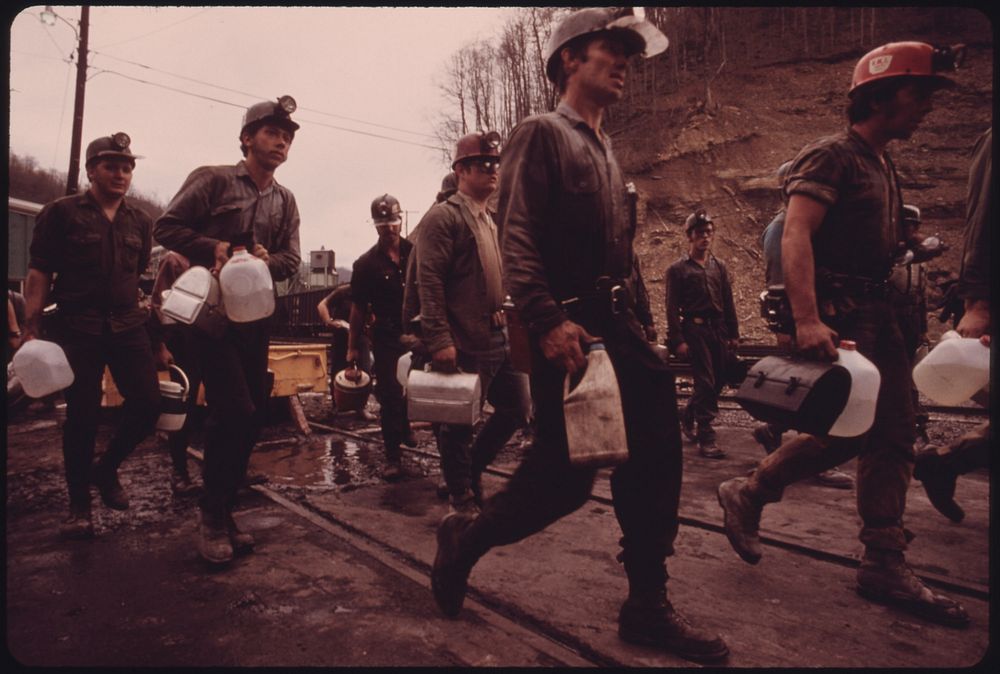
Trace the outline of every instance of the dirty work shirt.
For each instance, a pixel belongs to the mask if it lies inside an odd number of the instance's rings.
[[[896,171],[888,154],[877,155],[861,136],[849,128],[846,132],[822,138],[805,146],[793,161],[783,187],[787,199],[796,193],[807,196],[829,207],[825,219],[812,241],[816,268],[839,274],[881,281],[889,276],[896,244],[902,237],[901,218],[902,199]]]
[[[668,345],[674,350],[680,342],[684,341],[680,328],[681,318],[722,319],[726,334],[720,335],[723,339],[738,339],[738,324],[732,294],[731,286],[725,266],[710,253],[704,267],[686,255],[667,268],[666,312],[668,324]]]
[[[386,346],[396,349],[400,349],[399,338],[402,333],[401,321],[404,284],[404,272],[413,247],[411,243],[405,239],[400,239],[400,259],[398,264],[382,251],[377,243],[354,262],[350,285],[352,301],[363,311],[370,304],[375,317],[373,329],[373,340],[376,345]]]
[[[502,306],[504,298],[501,265],[496,226],[486,209],[478,204],[461,192],[456,192],[456,196],[469,210],[474,215],[471,223],[486,287],[486,298],[487,304],[499,310]]]
[[[139,278],[149,264],[152,245],[152,221],[146,213],[123,199],[112,223],[89,190],[81,194],[66,196],[47,204],[37,216],[31,245],[29,266],[42,272],[56,275],[50,301],[57,303],[62,321],[69,327],[87,334],[100,335],[106,324],[112,332],[118,333],[143,324],[148,314],[138,306]]]
[[[214,250],[219,241],[245,245],[249,251],[254,243],[259,243],[267,249],[269,256],[268,264],[273,280],[281,281],[296,275],[300,266],[299,215],[295,199],[291,191],[274,181],[264,191],[259,191],[248,172],[245,161],[232,166],[211,166],[201,167],[192,172],[156,223],[154,234],[157,241],[167,249],[178,251],[189,259],[192,264],[211,268],[215,265]]]

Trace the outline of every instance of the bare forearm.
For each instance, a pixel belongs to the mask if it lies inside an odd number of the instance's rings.
[[[31,268],[28,272],[25,287],[25,321],[24,332],[33,335],[37,333],[40,318],[49,296],[52,274]]]

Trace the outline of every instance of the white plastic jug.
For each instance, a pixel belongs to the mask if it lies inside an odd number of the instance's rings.
[[[400,356],[397,362],[396,373],[396,378],[400,385],[405,391],[412,361],[412,351],[408,351],[401,356]]]
[[[165,323],[168,318],[178,323],[194,326],[215,337],[220,337],[228,326],[218,281],[208,268],[200,266],[192,266],[177,278],[169,292],[165,289],[161,295],[162,299],[161,312]]]
[[[266,318],[274,312],[275,302],[273,282],[266,263],[259,258],[248,253],[245,247],[236,246],[232,256],[222,268],[219,277],[223,301],[228,318],[235,322],[250,322]]]
[[[856,437],[868,431],[873,424],[880,383],[880,373],[874,364],[857,351],[856,343],[849,340],[842,340],[838,349],[838,359],[836,363],[848,370],[851,376],[851,387],[848,399],[844,409],[829,430],[829,435],[837,437]]]
[[[12,361],[13,369],[18,378],[25,393],[32,398],[41,398],[66,388],[74,382],[74,375],[62,348],[56,343],[39,339],[32,339],[22,345],[15,354]]]
[[[609,466],[621,463],[628,459],[628,449],[620,394],[613,366],[603,344],[595,343],[590,345],[587,357],[587,367],[578,384],[570,390],[571,375],[567,374],[564,383],[563,406],[570,461],[575,466],[600,467]]]
[[[156,429],[164,431],[178,431],[183,427],[186,417],[187,409],[186,402],[189,389],[189,382],[185,372],[175,365],[170,365],[171,373],[176,373],[181,382],[176,382],[169,380],[160,380],[159,384],[161,399],[161,412],[156,425]]]
[[[958,405],[969,399],[989,383],[990,371],[990,350],[977,339],[960,337],[955,331],[948,331],[928,354],[913,370],[913,380],[919,391],[941,405]]]

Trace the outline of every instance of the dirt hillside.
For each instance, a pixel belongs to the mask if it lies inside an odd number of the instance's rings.
[[[703,107],[704,87],[698,84],[656,100],[652,112],[629,121],[613,134],[617,154],[628,177],[636,183],[640,194],[637,245],[659,335],[665,335],[664,278],[666,268],[686,250],[683,221],[699,205],[714,216],[718,233],[713,250],[730,268],[744,342],[771,343],[772,338],[758,314],[757,296],[763,287],[763,266],[758,236],[780,206],[775,170],[811,140],[846,128],[846,89],[860,52],[838,57],[758,68],[752,71],[718,75],[711,90],[718,108],[708,113]],[[905,202],[919,206],[923,215],[922,233],[938,233],[951,250],[928,265],[929,269],[958,271],[969,153],[977,137],[992,124],[993,43],[970,43],[965,64],[955,76],[959,86],[936,95],[934,109],[909,141],[891,143],[889,149],[901,176]],[[929,331],[932,339],[945,330],[932,314]]]

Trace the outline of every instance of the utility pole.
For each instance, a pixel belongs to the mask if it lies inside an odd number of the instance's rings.
[[[75,194],[78,190],[78,185],[82,139],[82,130],[85,94],[87,63],[90,7],[82,4],[81,11],[79,41],[77,59],[77,66],[76,87],[70,159],[67,182],[67,195]]]

